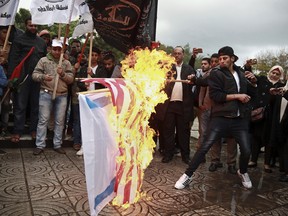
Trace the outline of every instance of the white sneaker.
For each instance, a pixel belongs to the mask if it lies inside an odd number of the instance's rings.
[[[183,189],[187,186],[192,182],[192,176],[190,177],[184,173],[175,184],[174,187],[177,189]]]
[[[82,145],[80,150],[76,152],[76,155],[81,156],[83,155],[83,148]]]
[[[240,176],[241,182],[242,180],[242,184],[245,188],[249,189],[252,188],[252,183],[249,177],[248,173],[241,174],[240,171],[240,170],[237,171],[239,178]]]

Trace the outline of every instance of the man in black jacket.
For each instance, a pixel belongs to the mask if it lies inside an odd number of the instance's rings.
[[[175,146],[175,129],[176,129],[178,145],[179,145],[183,162],[188,164],[190,160],[189,156],[190,154],[190,122],[193,118],[193,103],[192,86],[191,84],[180,82],[184,80],[187,80],[190,75],[195,73],[194,69],[189,65],[183,63],[184,55],[184,49],[178,46],[174,48],[173,54],[175,58],[176,63],[171,70],[175,71],[171,75],[172,81],[167,84],[165,91],[168,97],[163,106],[162,112],[164,116],[163,125],[164,154],[162,161],[164,163],[170,162],[173,158]]]
[[[209,90],[209,95],[212,101],[211,116],[211,120],[208,127],[207,135],[204,139],[201,147],[198,149],[185,172],[175,184],[175,188],[182,189],[192,181],[192,176],[211,147],[212,145],[222,137],[234,137],[239,144],[241,153],[238,174],[242,181],[242,185],[246,188],[252,188],[252,184],[247,171],[248,163],[250,155],[250,145],[249,141],[248,128],[250,117],[250,107],[249,102],[252,96],[254,96],[256,92],[256,78],[251,72],[247,72],[243,73],[234,63],[238,58],[231,47],[225,46],[218,51],[220,67],[213,69],[208,80]]]
[[[32,80],[32,73],[36,65],[40,59],[46,55],[46,50],[47,50],[45,41],[37,35],[37,29],[36,25],[32,24],[30,17],[25,20],[26,29],[25,33],[20,35],[15,38],[11,48],[9,56],[8,77],[10,77],[12,73],[15,68],[21,61],[28,54],[32,47],[34,47],[33,52],[25,62],[19,78],[17,82],[17,90],[14,91],[14,108],[13,112],[14,116],[14,127],[13,134],[11,137],[11,141],[16,143],[19,142],[20,136],[23,132],[26,118],[26,111],[27,107],[30,107],[30,128],[29,128],[32,138],[36,138],[36,133],[38,118],[39,97],[40,85]]]

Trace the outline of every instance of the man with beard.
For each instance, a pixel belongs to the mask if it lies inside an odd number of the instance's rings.
[[[15,68],[26,56],[29,52],[34,47],[33,52],[25,62],[23,67],[19,78],[14,86],[16,89],[13,96],[14,102],[14,108],[13,112],[14,116],[14,125],[13,134],[11,137],[11,141],[15,143],[19,142],[20,137],[24,130],[24,126],[26,118],[26,111],[27,107],[30,107],[30,124],[29,131],[33,139],[37,138],[36,137],[36,131],[38,119],[39,95],[39,91],[40,85],[32,80],[32,73],[37,63],[42,57],[46,55],[46,50],[47,50],[45,41],[37,35],[37,26],[33,24],[30,17],[25,20],[26,29],[25,33],[18,36],[14,39],[10,52],[9,56],[8,75],[9,78]]]
[[[247,172],[248,163],[250,155],[251,149],[249,141],[248,129],[251,111],[250,108],[249,103],[251,96],[255,96],[256,90],[256,77],[250,72],[243,73],[234,63],[238,58],[231,47],[225,46],[218,51],[219,59],[219,67],[213,69],[209,76],[208,82],[209,86],[209,95],[212,101],[211,114],[211,119],[208,127],[207,136],[205,136],[201,147],[196,152],[184,174],[178,180],[175,185],[175,189],[184,189],[192,180],[192,176],[211,147],[212,145],[222,137],[234,137],[236,141],[240,146],[240,157],[238,174],[244,187],[248,189],[252,188],[252,183]]]
[[[108,52],[110,53],[105,54],[102,60],[103,62],[103,67],[96,71],[95,78],[111,78],[113,72],[116,65],[116,62],[115,57],[112,53]],[[95,89],[99,89],[104,88],[104,86],[96,83],[95,85]]]

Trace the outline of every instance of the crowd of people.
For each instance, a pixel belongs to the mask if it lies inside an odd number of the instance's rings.
[[[288,127],[287,90],[285,85],[286,79],[285,73],[282,67],[278,65],[273,66],[266,76],[256,76],[252,70],[253,61],[247,61],[243,68],[234,63],[239,59],[232,48],[228,46],[220,48],[218,52],[210,56],[201,59],[201,68],[195,69],[195,63],[198,49],[193,49],[193,53],[188,64],[183,63],[185,53],[182,47],[176,46],[172,54],[175,59],[175,63],[167,74],[167,81],[164,90],[169,98],[155,108],[156,113],[151,116],[151,125],[159,136],[159,151],[163,155],[162,162],[167,163],[173,160],[174,155],[179,150],[183,162],[189,166],[185,172],[175,184],[175,188],[182,189],[191,183],[194,173],[202,162],[206,162],[206,155],[209,151],[211,155],[211,162],[208,170],[212,172],[223,166],[221,159],[221,147],[224,141],[227,146],[227,171],[232,174],[238,174],[244,187],[249,189],[253,186],[248,173],[249,168],[256,167],[261,148],[265,146],[263,171],[270,174],[278,159],[280,172],[284,172],[278,180],[288,183],[288,141],[287,137]],[[9,116],[11,112],[11,100],[13,104],[13,131],[11,131],[11,142],[18,143],[24,132],[24,126],[29,116],[29,132],[35,143],[34,155],[39,155],[45,150],[47,133],[53,131],[53,149],[60,154],[66,153],[62,146],[64,131],[73,132],[73,147],[79,156],[83,154],[81,134],[79,101],[76,93],[103,88],[101,84],[88,84],[74,78],[122,78],[121,69],[112,53],[102,51],[96,47],[92,47],[91,62],[87,61],[87,54],[83,53],[81,40],[73,39],[66,45],[62,39],[53,36],[46,30],[37,33],[37,26],[32,23],[31,17],[25,20],[26,30],[22,32],[14,28],[9,38],[9,43],[3,48],[9,26],[0,26],[0,60],[1,136],[7,136]],[[199,138],[196,145],[196,152],[191,160],[190,153],[190,135],[191,127],[197,115],[199,122]],[[237,144],[240,148],[239,169],[237,169]]]
[[[71,133],[73,130],[73,147],[79,156],[83,154],[82,148],[79,105],[77,92],[99,89],[105,87],[99,84],[94,84],[88,85],[73,78],[85,78],[89,77],[106,78],[114,77],[120,78],[121,74],[114,55],[110,52],[104,52],[96,47],[92,47],[91,60],[89,67],[87,55],[80,40],[76,39],[72,39],[64,46],[63,38],[59,38],[53,35],[47,30],[37,31],[37,26],[32,23],[31,16],[25,20],[25,32],[13,27],[12,32],[9,37],[9,42],[5,44],[5,42],[8,30],[8,26],[0,26],[0,87],[1,109],[1,137],[11,136],[11,143],[18,143],[25,130],[26,123],[29,122],[29,133],[35,142],[36,147],[33,152],[34,156],[42,153],[46,146],[47,133],[53,133],[53,146],[55,151],[64,155],[66,151],[62,148],[63,136],[63,132]],[[9,115],[12,110],[13,116],[13,129],[9,131],[8,127]]]

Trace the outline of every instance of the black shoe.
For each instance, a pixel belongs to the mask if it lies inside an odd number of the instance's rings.
[[[180,149],[176,147],[174,149],[174,155],[176,155],[180,153]]]
[[[264,165],[264,172],[268,173],[272,173],[272,170],[269,165]]]
[[[216,171],[218,167],[217,164],[218,163],[211,163],[209,167],[209,171],[212,172]]]
[[[202,163],[206,163],[206,159],[205,156],[201,162]]]
[[[164,150],[160,148],[158,150],[161,155],[165,154],[164,153]]]
[[[38,155],[42,153],[43,151],[43,149],[37,148],[35,148],[33,152],[33,155]]]
[[[231,174],[237,174],[237,170],[235,165],[228,165],[228,172]]]
[[[164,156],[162,159],[162,163],[170,163],[168,162],[172,161],[173,157]]]
[[[248,164],[248,168],[253,168],[257,167],[257,163],[253,162],[249,162]]]
[[[186,157],[182,158],[182,160],[185,164],[189,164],[191,160],[190,159],[189,157]]]
[[[280,182],[288,182],[288,175],[284,174],[286,175],[282,175],[279,179]]]
[[[58,148],[53,150],[60,154],[66,154],[66,153],[62,147]]]
[[[0,150],[0,155],[5,154],[6,154],[6,152],[2,150]]]

